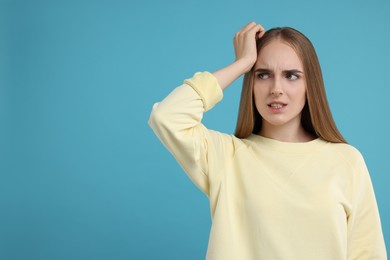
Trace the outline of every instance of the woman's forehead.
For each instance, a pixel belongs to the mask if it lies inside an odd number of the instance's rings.
[[[276,68],[285,70],[296,69],[302,69],[302,63],[299,57],[295,51],[291,46],[284,42],[280,40],[273,40],[262,48],[259,53],[255,68],[260,68],[260,67],[269,69]]]

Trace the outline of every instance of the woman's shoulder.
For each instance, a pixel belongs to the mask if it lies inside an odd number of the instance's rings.
[[[354,145],[347,143],[336,143],[328,142],[328,147],[331,149],[349,156],[354,157],[358,157],[362,156],[362,155],[358,148],[357,149]]]
[[[334,143],[328,142],[327,148],[330,153],[337,157],[344,160],[350,164],[354,166],[358,165],[365,164],[363,155],[358,148],[351,144],[345,143]]]

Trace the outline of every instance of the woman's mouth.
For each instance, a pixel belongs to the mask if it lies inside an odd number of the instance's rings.
[[[287,106],[287,104],[281,103],[277,102],[279,103],[272,103],[268,104],[268,106],[272,112],[278,112],[282,111],[285,106]]]

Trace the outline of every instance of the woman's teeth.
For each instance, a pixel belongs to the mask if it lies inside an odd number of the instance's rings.
[[[271,104],[269,105],[273,108],[281,108],[284,106],[281,104]]]

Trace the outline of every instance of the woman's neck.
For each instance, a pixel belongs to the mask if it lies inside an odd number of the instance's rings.
[[[286,125],[278,126],[272,125],[268,123],[263,121],[262,127],[259,133],[258,134],[265,137],[281,141],[288,142],[307,142],[312,140],[316,138],[316,137],[306,131],[301,124],[297,125],[298,126],[284,124]]]

